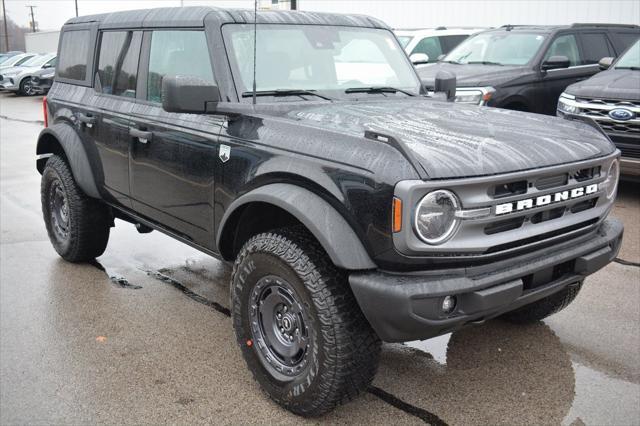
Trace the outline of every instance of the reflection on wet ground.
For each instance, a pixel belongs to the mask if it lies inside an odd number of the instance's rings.
[[[431,424],[571,424],[624,424],[632,419],[640,419],[637,404],[640,399],[640,388],[638,384],[614,378],[572,359],[580,356],[570,353],[548,324],[542,323],[526,326],[518,326],[496,320],[480,326],[474,326],[428,340],[384,345],[379,373],[369,392],[406,413]],[[176,266],[163,268],[149,275],[180,290],[183,294],[228,316],[230,265],[211,258],[195,256]],[[618,409],[613,413],[603,413],[590,403],[592,398],[608,401]]]

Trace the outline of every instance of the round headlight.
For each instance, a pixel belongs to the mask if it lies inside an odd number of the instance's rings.
[[[422,240],[428,244],[435,245],[443,243],[449,239],[453,235],[457,228],[459,221],[456,214],[460,207],[458,199],[452,192],[445,190],[436,190],[423,197],[418,204],[415,219],[415,231]]]
[[[615,196],[617,188],[620,173],[619,162],[616,158],[611,164],[607,173],[606,179],[604,180],[602,184],[605,188],[607,199],[610,199]]]

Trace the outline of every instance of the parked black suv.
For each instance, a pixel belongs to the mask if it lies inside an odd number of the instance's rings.
[[[115,217],[136,224],[139,231],[158,230],[217,258],[234,263],[231,281],[231,309],[237,341],[249,368],[268,396],[298,415],[319,415],[352,398],[368,386],[376,372],[381,340],[392,342],[425,339],[498,316],[517,322],[536,321],[563,308],[576,297],[585,277],[609,263],[620,249],[623,225],[607,217],[616,194],[619,152],[599,130],[581,122],[453,103],[427,97],[414,68],[387,25],[370,17],[292,12],[260,12],[254,27],[254,12],[196,7],[115,13],[71,19],[62,29],[56,78],[45,103],[47,126],[39,137],[37,148],[44,220],[53,246],[66,261],[85,262],[103,254]]]
[[[621,53],[640,36],[640,27],[635,25],[593,24],[574,24],[570,26],[506,26],[476,34],[463,42],[436,64],[421,67],[418,71],[424,83],[432,90],[437,72],[443,69],[452,72],[457,76],[458,87],[456,101],[551,115],[555,115],[558,98],[568,85],[587,78],[600,71],[598,61],[604,57],[614,57]]]
[[[602,58],[600,62],[601,67],[606,70],[585,81],[569,86],[559,98],[557,115],[567,118],[578,116],[587,117],[595,120],[622,152],[621,167],[621,172],[625,178],[640,180],[640,39],[616,60],[611,57]]]

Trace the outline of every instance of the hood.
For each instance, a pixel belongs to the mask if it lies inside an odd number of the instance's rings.
[[[578,97],[593,98],[608,98],[635,101],[640,101],[640,71],[628,70],[623,69],[619,70],[614,69],[601,72],[586,80],[574,84],[568,87],[565,92]]]
[[[285,109],[276,109],[270,114],[295,121],[296,125],[307,125],[357,137],[364,137],[364,131],[369,130],[400,138],[425,170],[430,178],[452,178],[499,174],[573,162],[606,155],[616,150],[613,144],[596,129],[584,123],[547,116],[494,108],[463,105],[422,98],[406,98],[401,100],[387,99],[374,101],[340,102],[307,105],[298,102]]]
[[[456,75],[457,83],[457,87],[474,87],[491,86],[495,87],[514,79],[520,77],[523,73],[528,71],[528,68],[520,66],[485,65],[477,64],[463,64],[437,63],[432,65],[428,65],[417,69],[419,75],[424,84],[428,87],[433,87],[436,75],[438,71],[445,70],[451,72]]]
[[[18,66],[14,67],[11,67],[0,69],[0,75],[17,75],[28,72],[32,72],[41,69],[41,67],[27,67]]]

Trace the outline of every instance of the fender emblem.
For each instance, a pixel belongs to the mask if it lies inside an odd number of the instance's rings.
[[[221,144],[219,148],[219,157],[222,162],[225,163],[230,159],[230,152],[231,148],[227,145]]]

